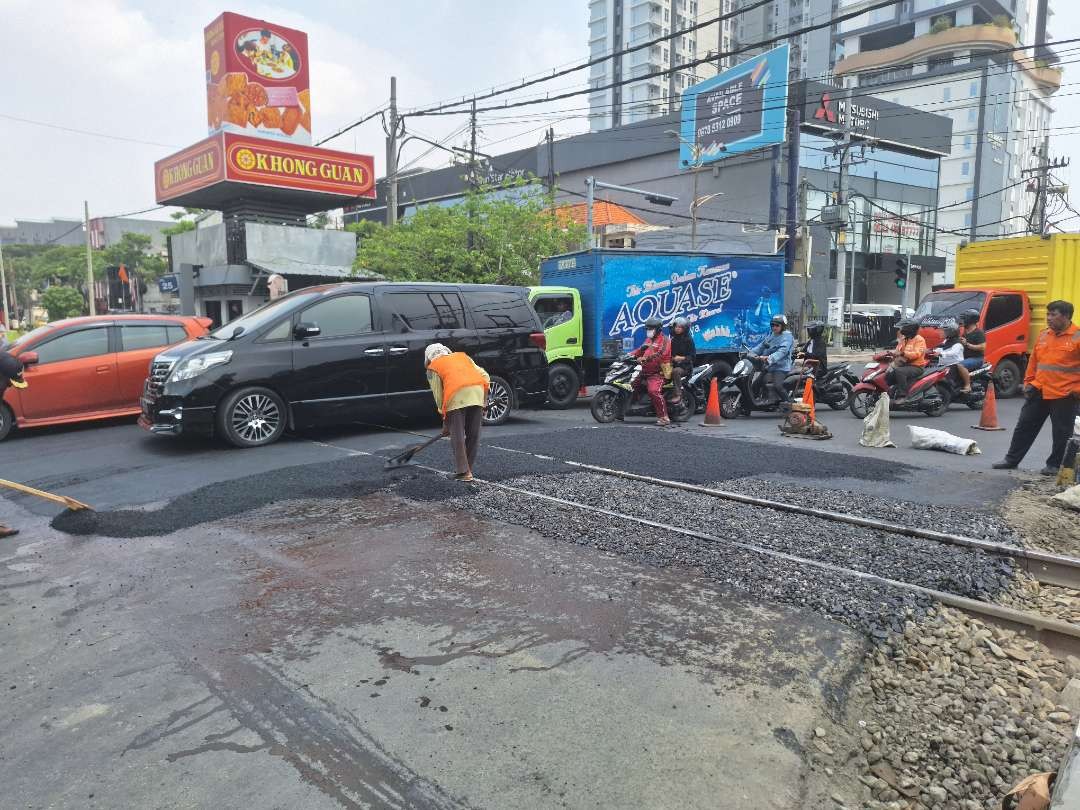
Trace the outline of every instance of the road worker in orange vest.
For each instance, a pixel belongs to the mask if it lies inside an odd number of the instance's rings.
[[[1072,321],[1074,308],[1071,302],[1056,300],[1047,305],[1047,329],[1040,333],[1027,365],[1024,381],[1024,403],[1005,459],[992,465],[996,469],[1015,469],[1035,440],[1047,418],[1052,421],[1052,449],[1041,472],[1045,475],[1056,475],[1061,465],[1069,437],[1073,434],[1075,420],[1080,409],[1080,330]]]
[[[489,385],[489,375],[466,354],[461,352],[452,352],[444,345],[435,342],[425,349],[427,376],[437,406],[444,419],[443,435],[450,437],[455,461],[456,471],[455,480],[473,481],[472,471],[478,451],[483,412]]]

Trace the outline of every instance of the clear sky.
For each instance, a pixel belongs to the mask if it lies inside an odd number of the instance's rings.
[[[138,2],[134,0],[0,0],[0,51],[6,70],[0,116],[0,220],[81,216],[83,198],[90,200],[91,215],[117,214],[154,206],[152,162],[206,136],[202,30],[220,11],[229,10],[304,30],[309,34],[314,138],[322,138],[386,101],[391,74],[398,77],[399,102],[404,109],[482,90],[587,58],[587,0],[324,0],[304,2]],[[495,153],[538,143],[549,125],[560,135],[584,131],[587,96],[481,117],[480,150]],[[1080,65],[1065,64],[1064,85],[1056,96],[1051,148],[1054,154],[1077,156],[1078,165],[1064,175],[1080,177]],[[384,133],[376,119],[326,146],[374,155],[380,175],[385,161]],[[1080,36],[1080,1],[1056,0],[1050,31],[1057,41]],[[465,125],[468,116],[414,118],[406,121],[410,130],[439,141]],[[423,154],[426,146],[414,143],[405,147],[404,162],[427,166],[445,165],[446,153]],[[584,86],[584,70],[539,86],[552,92]],[[1080,185],[1072,202],[1080,210]],[[464,146],[464,133],[449,142]],[[112,137],[65,131],[58,126]],[[1080,219],[1067,224],[1080,229]]]

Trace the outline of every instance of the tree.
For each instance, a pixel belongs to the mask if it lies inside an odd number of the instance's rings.
[[[176,224],[163,229],[162,233],[167,237],[196,229],[195,220],[199,215],[203,213],[203,209],[186,207],[181,211],[174,211],[170,215]]]
[[[152,253],[152,238],[148,235],[124,232],[118,242],[105,248],[102,253],[106,265],[113,266],[123,265],[130,271],[139,271],[144,277],[155,279],[166,272],[166,262],[161,256]]]
[[[380,274],[391,280],[430,280],[452,282],[526,285],[537,282],[540,259],[579,248],[585,237],[584,226],[557,222],[551,213],[552,199],[533,178],[501,187],[484,187],[468,193],[462,202],[451,206],[429,205],[421,208],[409,219],[389,228],[367,222],[349,227],[361,237],[354,271],[365,270]]]
[[[53,321],[80,315],[84,312],[84,300],[82,295],[72,287],[58,286],[51,286],[43,293],[41,301],[48,314],[49,320]]]

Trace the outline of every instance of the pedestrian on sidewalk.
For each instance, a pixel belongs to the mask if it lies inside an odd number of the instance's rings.
[[[1025,402],[1016,425],[1008,452],[1003,460],[992,465],[996,469],[1014,469],[1019,465],[1041,430],[1048,417],[1051,421],[1052,449],[1041,474],[1056,475],[1061,465],[1068,440],[1072,434],[1080,400],[1080,330],[1071,321],[1074,311],[1073,303],[1057,299],[1047,305],[1047,329],[1040,333],[1027,365],[1024,381]]]
[[[473,481],[472,469],[478,452],[483,413],[489,385],[489,375],[464,352],[453,352],[443,344],[433,343],[425,349],[425,359],[428,380],[437,406],[443,417],[443,436],[449,436],[453,450],[456,470],[455,480]]]
[[[26,384],[22,377],[23,367],[17,357],[4,350],[0,349],[0,401],[2,401],[4,394],[9,386],[20,388],[27,388]],[[0,523],[0,538],[5,538],[18,534],[18,530],[10,528]]]

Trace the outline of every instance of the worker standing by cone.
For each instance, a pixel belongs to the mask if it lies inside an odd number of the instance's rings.
[[[443,434],[450,438],[455,460],[456,480],[473,481],[472,470],[478,451],[483,412],[489,385],[489,375],[465,353],[452,351],[442,344],[436,343],[428,346],[425,351],[428,380],[437,406],[444,419]]]

